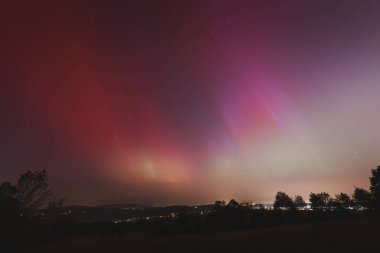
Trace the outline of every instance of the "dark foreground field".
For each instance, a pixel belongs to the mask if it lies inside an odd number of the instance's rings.
[[[77,253],[89,252],[93,253],[102,252],[116,253],[121,252],[238,252],[380,252],[380,218],[364,218],[355,220],[312,223],[285,226],[270,228],[244,230],[214,233],[189,235],[158,235],[147,232],[136,232],[124,236],[106,237],[85,237],[73,238],[53,244],[36,248],[24,252],[37,253]]]

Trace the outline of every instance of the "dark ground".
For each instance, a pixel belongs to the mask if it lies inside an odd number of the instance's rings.
[[[81,237],[68,239],[52,244],[36,248],[23,252],[28,253],[77,253],[89,252],[93,253],[104,252],[110,253],[129,252],[251,252],[371,252],[380,252],[380,217],[374,218],[364,218],[353,220],[347,220],[319,222],[268,228],[262,228],[213,233],[178,235],[159,235],[148,232],[136,232],[128,234],[124,236],[106,237]]]

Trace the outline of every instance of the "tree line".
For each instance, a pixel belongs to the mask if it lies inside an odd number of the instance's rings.
[[[46,169],[34,172],[30,171],[20,176],[16,183],[5,182],[0,185],[0,253],[29,247],[36,244],[71,236],[94,234],[109,235],[144,229],[157,233],[196,233],[234,229],[264,227],[313,221],[321,221],[335,219],[355,219],[359,217],[378,215],[380,211],[380,165],[376,168],[371,170],[370,185],[369,191],[356,187],[351,195],[340,193],[332,197],[326,192],[313,193],[309,194],[309,204],[298,194],[293,198],[281,191],[276,194],[272,210],[265,209],[264,205],[259,204],[253,205],[248,202],[240,203],[233,199],[228,202],[222,201],[216,201],[208,211],[197,211],[198,209],[189,207],[173,216],[163,217],[153,217],[148,220],[144,218],[137,223],[123,223],[115,224],[111,222],[84,222],[63,216],[54,216],[58,219],[41,219],[41,208],[46,215],[50,210],[54,210],[63,203],[63,199],[55,198],[53,190],[49,184]],[[313,211],[304,210],[308,204]]]
[[[54,197],[53,191],[48,182],[48,177],[46,169],[34,172],[30,171],[21,175],[15,185],[9,182],[5,182],[0,185],[0,218],[5,217],[9,218],[16,215],[31,215],[37,211],[41,207],[47,208],[57,207],[62,205],[64,200]],[[370,191],[356,187],[351,195],[342,192],[332,197],[328,192],[321,192],[317,193],[311,192],[309,198],[310,209],[318,211],[325,210],[365,210],[369,209],[376,210],[380,209],[380,166],[371,170],[370,185]],[[301,195],[296,195],[294,199],[281,190],[276,194],[272,209],[279,210],[303,210],[308,205]],[[239,203],[233,199],[228,204],[229,207],[247,207],[252,206],[247,202]],[[217,209],[227,205],[224,201],[215,201],[215,208]],[[264,208],[259,203],[255,207]]]
[[[309,198],[310,208],[317,211],[330,210],[336,210],[340,211],[345,210],[357,210],[361,211],[370,209],[377,210],[380,208],[380,166],[371,170],[372,175],[370,178],[370,192],[362,188],[355,187],[354,191],[351,196],[342,192],[332,197],[326,192],[314,193],[310,193]],[[275,200],[272,207],[277,210],[281,209],[284,210],[303,210],[308,204],[303,200],[302,196],[296,195],[294,200],[284,192],[280,191],[275,195]]]

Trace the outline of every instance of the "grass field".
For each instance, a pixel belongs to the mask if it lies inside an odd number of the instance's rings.
[[[380,252],[380,218],[362,218],[364,219],[334,221],[302,224],[276,227],[223,232],[203,234],[185,235],[158,235],[147,232],[141,232],[131,233],[125,236],[105,237],[82,237],[69,239],[41,247],[35,248],[25,252],[32,253],[78,253],[89,252],[93,253],[104,252],[110,253],[129,252]]]

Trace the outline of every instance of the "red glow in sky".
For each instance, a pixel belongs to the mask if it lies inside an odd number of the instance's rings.
[[[122,202],[136,202],[146,204],[195,203],[234,198],[239,200],[270,201],[278,190],[306,196],[312,191],[351,192],[354,184],[366,188],[370,169],[378,164],[380,148],[379,85],[380,4],[376,1],[318,1],[306,3],[302,1],[137,1],[52,1],[24,2],[4,1],[0,13],[1,40],[0,55],[0,151],[0,181],[13,180],[26,170],[47,167],[51,182],[60,195],[66,196],[68,203],[95,204]]]

